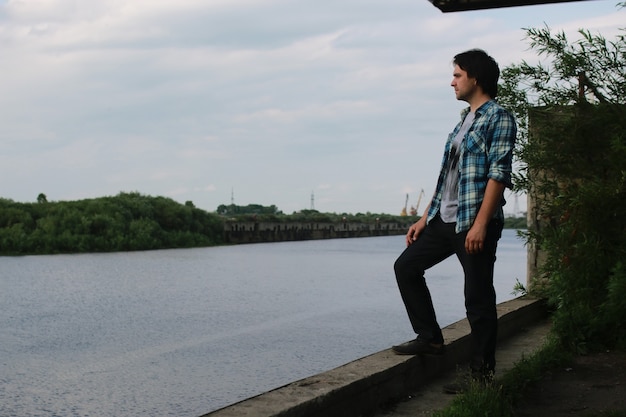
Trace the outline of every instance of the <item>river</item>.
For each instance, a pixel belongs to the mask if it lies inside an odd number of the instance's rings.
[[[99,416],[167,416],[194,417],[316,373],[325,371],[414,337],[396,286],[392,265],[404,246],[404,236],[257,244],[205,248],[121,253],[12,257],[0,257],[0,416]],[[464,317],[462,271],[454,257],[429,270],[427,276],[440,323],[443,327]],[[526,250],[514,230],[505,230],[499,244],[495,284],[499,302],[511,299],[515,280],[526,281]]]

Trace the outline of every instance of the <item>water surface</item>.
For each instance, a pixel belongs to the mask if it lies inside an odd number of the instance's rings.
[[[282,385],[330,369],[414,337],[393,277],[392,264],[404,247],[404,236],[260,244],[209,248],[122,253],[13,257],[0,258],[0,416],[197,416]],[[464,317],[462,271],[455,257],[429,270],[427,277],[441,326],[445,326]],[[496,287],[499,303],[515,297],[511,294],[516,278],[525,283],[526,259],[524,247],[513,231],[505,230],[499,245],[496,267]]]

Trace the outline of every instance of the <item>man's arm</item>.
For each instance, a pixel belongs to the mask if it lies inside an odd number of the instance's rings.
[[[483,249],[487,231],[487,227],[500,203],[505,189],[505,184],[489,178],[486,188],[483,200],[474,222],[467,234],[465,242],[465,248],[468,254],[476,254],[482,251]]]

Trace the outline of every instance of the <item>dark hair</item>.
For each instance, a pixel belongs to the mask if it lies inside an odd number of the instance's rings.
[[[498,91],[498,82],[500,71],[497,62],[483,50],[477,49],[474,49],[458,54],[454,58],[453,63],[458,66],[463,70],[467,72],[468,77],[476,78],[477,84],[481,86],[482,90],[492,98],[496,98]]]

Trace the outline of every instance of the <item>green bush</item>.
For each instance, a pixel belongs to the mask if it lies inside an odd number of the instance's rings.
[[[223,221],[220,216],[197,209],[191,204],[182,205],[168,198],[144,196],[138,193],[121,193],[116,196],[65,202],[51,202],[41,199],[36,203],[17,203],[7,199],[0,199],[0,254],[8,255],[122,251],[205,246],[223,243]]]
[[[516,177],[517,188],[527,192],[538,201],[537,215],[538,227],[530,230],[528,236],[545,253],[546,259],[541,266],[536,285],[530,286],[547,298],[554,310],[553,325],[562,347],[581,352],[623,343],[626,327],[623,317],[625,308],[619,297],[626,289],[626,276],[622,262],[626,257],[626,172],[624,163],[626,155],[626,43],[624,35],[617,36],[616,41],[608,42],[601,36],[580,30],[581,39],[570,44],[563,33],[553,34],[547,29],[528,29],[527,34],[539,55],[550,58],[549,66],[521,64],[508,67],[503,71],[502,102],[516,113],[521,128],[518,155],[525,166]]]

